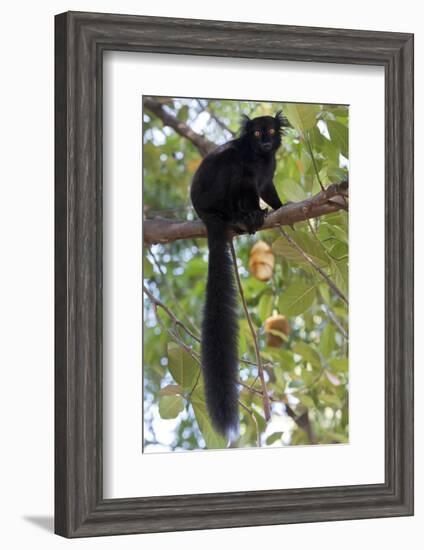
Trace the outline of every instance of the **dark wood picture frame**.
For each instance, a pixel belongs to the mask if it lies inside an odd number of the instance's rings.
[[[316,28],[104,14],[68,12],[57,16],[55,22],[55,401],[55,532],[66,537],[76,537],[277,524],[413,515],[413,34]],[[102,95],[102,58],[104,50],[115,50],[351,64],[378,65],[385,68],[385,482],[381,484],[118,499],[104,499],[102,487]]]

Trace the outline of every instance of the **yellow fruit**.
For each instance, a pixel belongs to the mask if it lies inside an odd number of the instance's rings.
[[[290,331],[290,327],[286,317],[280,314],[274,314],[265,321],[264,325],[264,329],[266,337],[266,344],[271,347],[279,347],[283,344],[285,340],[277,333],[281,333],[287,336]]]
[[[272,278],[275,264],[275,256],[270,246],[265,241],[259,241],[251,248],[249,259],[249,268],[253,276],[259,280],[266,282]]]

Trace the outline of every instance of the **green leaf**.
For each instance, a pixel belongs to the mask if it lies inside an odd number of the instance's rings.
[[[341,168],[336,164],[332,162],[327,162],[325,165],[327,175],[329,180],[334,183],[335,182],[342,181],[347,178],[347,173],[346,169]]]
[[[338,241],[334,245],[331,249],[330,253],[332,257],[338,260],[346,258],[348,255],[348,247],[346,243]]]
[[[306,131],[314,127],[316,123],[317,116],[319,112],[319,108],[317,105],[309,104],[300,104],[290,103],[285,106],[285,114],[289,121],[291,125],[303,134]]]
[[[254,344],[252,333],[249,326],[247,319],[240,319],[239,324],[239,336],[240,342],[244,341],[244,346],[243,348],[244,352],[248,351],[250,346],[251,348]]]
[[[178,112],[177,117],[179,121],[185,122],[187,121],[189,109],[188,105],[183,105]]]
[[[301,161],[301,165],[305,174],[307,174],[311,169],[311,173],[309,175],[313,174],[313,169],[312,160],[309,154],[303,149],[302,148],[300,160]]]
[[[288,385],[288,388],[293,389],[298,389],[303,387],[304,386],[304,382],[303,381],[299,379],[295,379],[295,380],[290,381]]]
[[[144,255],[143,260],[143,278],[147,278],[148,279],[152,277],[154,272],[153,271],[153,267],[146,255]]]
[[[327,265],[329,261],[326,251],[320,242],[306,233],[302,232],[296,232],[292,231],[289,235],[303,251],[306,254],[321,267]],[[289,260],[302,265],[310,265],[309,263],[297,248],[293,245],[284,237],[280,237],[274,241],[272,247],[275,254],[280,255]]]
[[[297,232],[294,236],[295,241],[305,253],[319,265],[322,267],[328,264],[329,260],[325,249],[321,243],[317,239],[306,233],[302,232]]]
[[[279,354],[279,362],[280,360],[282,367],[283,365],[283,371],[287,372],[295,367],[295,364],[292,352],[288,350],[282,349],[278,349],[277,351]]]
[[[344,243],[348,244],[348,236],[346,231],[342,227],[332,226],[331,229],[332,232],[338,240]]]
[[[283,434],[283,432],[279,431],[280,432],[275,432],[271,434],[271,435],[267,437],[266,442],[267,445],[271,445],[276,442],[280,440]]]
[[[315,408],[316,406],[314,400],[308,395],[300,393],[297,393],[296,396],[303,405],[308,408]]]
[[[343,155],[348,159],[348,127],[341,123],[336,121],[332,121],[328,120],[327,123],[328,130],[332,141],[339,147]]]
[[[328,357],[333,349],[335,341],[335,330],[333,324],[327,324],[321,334],[320,339],[320,345],[319,343],[320,350],[324,357]]]
[[[162,396],[169,396],[180,395],[182,392],[182,388],[178,385],[174,385],[170,384],[160,389],[159,395]]]
[[[258,411],[254,409],[252,409],[253,415],[255,416],[259,431],[261,434],[266,428],[266,421],[264,417]]]
[[[339,371],[344,372],[348,371],[348,359],[346,358],[332,358],[328,360],[328,364],[336,371]]]
[[[284,237],[280,237],[275,240],[272,246],[273,252],[277,255],[282,255],[286,260],[292,261],[296,263],[301,264],[307,263],[305,259],[300,252],[287,241]]]
[[[331,225],[332,226],[338,226],[346,230],[348,229],[348,221],[347,212],[342,211],[338,211],[338,212],[327,214],[322,218],[323,222],[325,222]]]
[[[310,371],[305,368],[303,368],[301,373],[301,377],[305,386],[311,386],[315,379],[316,375],[315,373]]]
[[[266,293],[261,296],[258,306],[258,314],[261,320],[264,321],[272,314],[273,296],[273,295],[269,293]]]
[[[185,272],[185,274],[188,278],[200,276],[205,273],[205,267],[206,265],[204,260],[200,258],[196,257],[189,261],[190,262],[184,264]]]
[[[311,307],[315,300],[316,296],[316,291],[315,286],[308,285],[300,281],[291,284],[282,294],[279,301],[279,309],[281,313],[287,316],[294,316],[302,314]]]
[[[226,438],[215,431],[212,425],[207,411],[206,404],[204,401],[196,397],[191,402],[195,416],[201,432],[205,441],[206,446],[208,449],[225,448],[227,447],[227,442]]]
[[[181,396],[173,395],[162,395],[159,400],[159,412],[162,419],[172,419],[177,417],[180,412],[184,409],[184,405],[183,400]]]
[[[334,394],[320,394],[319,399],[323,404],[332,407],[341,408],[342,404],[338,396]]]
[[[289,179],[285,179],[282,186],[282,190],[285,196],[288,201],[296,202],[304,200],[306,198],[306,194],[303,188],[296,181]]]
[[[269,362],[273,363],[273,371],[274,373],[279,363],[283,366],[282,372],[287,372],[291,370],[295,366],[292,352],[288,350],[284,349],[265,346],[265,347],[261,349],[261,355],[263,359]]]
[[[333,278],[334,282],[339,289],[346,295],[348,291],[348,270],[347,259],[345,260],[339,260],[341,261],[333,260],[331,261],[331,265]]]
[[[297,354],[301,356],[305,361],[316,367],[321,367],[321,361],[319,353],[314,349],[311,345],[304,342],[297,342],[293,347],[293,351]]]
[[[190,390],[196,381],[199,371],[199,366],[189,354],[179,346],[173,342],[168,344],[168,368],[174,379],[182,388]]]

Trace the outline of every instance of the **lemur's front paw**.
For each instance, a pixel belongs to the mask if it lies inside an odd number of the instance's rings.
[[[263,225],[266,213],[264,210],[257,210],[248,213],[245,215],[244,220],[246,224],[249,234],[253,234]]]
[[[268,209],[262,209],[264,210],[259,210],[255,212],[255,216],[256,228],[258,229],[263,225],[265,218],[266,217],[268,213]]]

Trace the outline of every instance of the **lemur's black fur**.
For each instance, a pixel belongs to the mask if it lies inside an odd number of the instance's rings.
[[[206,399],[209,415],[216,430],[230,438],[237,434],[239,425],[237,376],[238,372],[238,328],[236,306],[236,290],[234,285],[232,261],[229,252],[229,230],[241,231],[246,230],[252,234],[263,224],[267,211],[260,208],[259,199],[261,198],[274,209],[278,209],[282,204],[274,186],[273,179],[276,166],[275,154],[281,143],[281,135],[287,122],[280,112],[275,117],[264,116],[251,119],[244,117],[239,137],[219,147],[205,157],[194,175],[191,190],[191,200],[196,211],[207,227],[209,252],[208,276],[202,328],[202,343],[201,358],[205,385]]]

